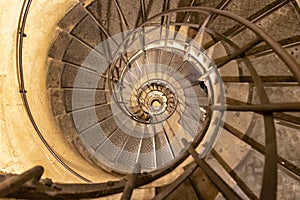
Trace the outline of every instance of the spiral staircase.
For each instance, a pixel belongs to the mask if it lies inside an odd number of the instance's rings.
[[[22,101],[23,112],[28,119],[27,126],[31,126],[33,131],[24,131],[35,143],[29,141],[26,166],[41,165],[27,170],[12,170],[0,175],[0,196],[9,198],[48,199],[191,199],[300,199],[300,151],[299,147],[300,119],[300,52],[300,6],[295,0],[270,0],[266,1],[236,0],[85,0],[65,2],[57,0],[50,3],[27,0],[21,6],[17,37],[15,77]],[[35,145],[39,146],[41,152],[31,150]]]

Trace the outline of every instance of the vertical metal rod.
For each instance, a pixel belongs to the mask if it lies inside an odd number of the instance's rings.
[[[188,22],[190,18],[191,14],[190,12],[185,12],[185,16],[184,17],[183,22]],[[194,6],[195,0],[192,0],[189,6],[189,7],[193,7]]]
[[[153,141],[153,155],[154,159],[153,157],[154,161],[154,165],[156,169],[157,167],[157,161],[156,148],[155,135],[153,137],[152,143]]]
[[[239,200],[241,199],[231,187],[214,171],[203,159],[200,159],[198,154],[195,149],[191,146],[185,138],[183,138],[182,141],[185,144],[183,145],[189,146],[188,149],[188,151],[194,159],[199,166],[207,176],[216,186],[220,191],[227,199],[234,200]]]
[[[168,10],[169,8],[169,0],[164,0],[163,7],[162,13],[163,12],[164,12]],[[164,14],[161,18],[161,25],[163,25],[165,17]]]
[[[165,38],[165,48],[167,48],[167,46],[169,34],[170,23],[171,15],[166,15],[166,23]]]
[[[145,0],[140,0],[142,15],[142,21],[145,22],[147,18],[146,15]]]
[[[272,114],[268,114],[264,116],[265,140],[265,162],[263,172],[264,172],[260,197],[263,200],[276,199],[277,181],[277,157],[276,136],[276,132]]]
[[[126,27],[128,31],[129,29],[130,31],[130,28],[125,16],[117,0],[114,0],[114,2],[116,6],[122,21]]]
[[[138,163],[137,163],[134,168],[133,173],[127,176],[127,182],[123,191],[123,193],[121,199],[122,200],[130,200],[131,196],[132,196],[133,190],[134,189],[136,185],[136,181],[139,173],[140,173],[141,169],[141,165]]]
[[[208,15],[200,27],[196,35],[190,43],[190,44],[187,50],[184,55],[183,59],[186,60],[188,59],[188,55],[190,54],[193,47],[197,40],[200,36],[203,32],[204,33],[206,27],[211,17],[211,15]]]

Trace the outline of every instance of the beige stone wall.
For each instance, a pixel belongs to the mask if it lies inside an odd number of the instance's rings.
[[[1,40],[0,57],[1,62],[0,71],[0,165],[1,171],[9,173],[19,173],[36,165],[43,165],[45,169],[44,177],[49,177],[56,181],[67,182],[81,182],[78,178],[65,170],[54,158],[47,150],[38,137],[28,117],[19,92],[16,65],[16,38],[19,16],[22,6],[22,1],[17,0],[13,0],[8,3],[5,1],[0,1],[1,12],[0,13],[0,38]],[[57,23],[68,10],[79,1],[73,0],[64,1],[56,0],[50,1],[44,0],[33,1],[28,18],[25,32],[27,36],[24,40],[24,72],[27,93],[30,106],[37,124],[46,139],[61,158],[79,173],[94,181],[102,181],[114,179],[112,176],[94,167],[88,163],[75,151],[67,145],[61,132],[54,119],[50,109],[50,105],[46,88],[46,77],[48,62],[47,56],[50,46],[58,31],[56,27]]]

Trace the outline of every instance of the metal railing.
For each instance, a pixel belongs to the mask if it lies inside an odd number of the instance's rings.
[[[152,19],[162,18],[161,25],[187,26],[198,29],[200,24],[193,24],[186,22],[180,23],[168,21],[169,25],[165,23],[167,18],[173,14],[182,13],[202,13],[215,16],[213,20],[216,20],[216,16],[223,16],[239,23],[239,29],[250,29],[257,37],[252,41],[240,48],[228,39],[228,35],[218,33],[206,27],[206,31],[216,39],[210,42],[211,45],[219,41],[223,41],[230,45],[234,50],[229,56],[219,59],[215,61],[218,68],[220,68],[232,60],[240,59],[246,64],[251,76],[247,77],[246,81],[250,81],[254,83],[257,89],[261,104],[252,105],[247,102],[242,102],[238,105],[232,105],[222,106],[214,105],[207,108],[212,111],[218,110],[262,113],[265,125],[265,146],[261,147],[254,141],[246,142],[265,155],[265,163],[263,173],[263,179],[260,199],[275,199],[277,188],[277,164],[280,164],[299,176],[299,169],[297,166],[281,164],[289,163],[277,154],[276,140],[274,118],[280,118],[277,112],[294,111],[300,112],[300,103],[270,103],[263,84],[265,78],[259,76],[255,70],[251,62],[247,57],[247,53],[254,49],[257,45],[263,41],[267,44],[269,49],[272,49],[291,71],[294,74],[293,81],[300,83],[300,67],[292,57],[271,37],[265,32],[248,20],[228,12],[211,8],[197,7],[184,7],[166,11],[148,19],[145,13],[145,3],[142,3],[143,17],[143,23],[138,27],[147,27],[147,23],[153,26]],[[40,179],[43,169],[39,167],[34,168],[28,172],[0,182],[1,191],[5,191],[1,196],[25,198],[24,196],[35,198],[92,198],[104,196],[127,191],[123,198],[129,199],[134,188],[141,186],[167,174],[174,169],[190,155],[193,157],[197,167],[201,168],[204,172],[224,196],[229,199],[242,199],[227,183],[223,181],[215,171],[211,169],[204,159],[200,159],[195,149],[201,140],[201,136],[197,136],[192,144],[185,142],[188,149],[171,165],[154,172],[143,174],[139,174],[130,175],[127,182],[125,179],[103,183],[81,184],[66,184],[54,183]],[[28,115],[39,137],[47,149],[59,163],[76,176],[89,183],[90,181],[78,173],[64,162],[55,152],[46,141],[35,122],[26,96],[25,79],[23,73],[23,39],[26,37],[25,30],[26,21],[32,0],[25,1],[20,16],[19,32],[17,39],[17,61],[20,92]],[[170,184],[167,189],[158,194],[154,199],[163,199],[172,193],[190,174],[194,172],[194,168],[180,176],[177,180]],[[256,198],[255,196],[243,181],[236,179],[244,193],[250,198]],[[239,134],[238,130],[225,123],[224,128],[238,136]],[[28,186],[27,183],[32,179],[36,180]],[[206,120],[206,131],[210,122]],[[127,24],[125,15],[122,20]],[[25,190],[32,187],[36,190]],[[279,2],[278,6],[287,2]],[[167,0],[164,7],[167,7],[168,2]],[[241,137],[242,140],[248,140],[244,137]],[[22,192],[17,191],[22,187]],[[123,15],[119,7],[118,11]]]

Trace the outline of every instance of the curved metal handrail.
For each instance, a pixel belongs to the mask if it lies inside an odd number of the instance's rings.
[[[181,8],[172,9],[156,15],[150,18],[145,22],[138,26],[138,28],[145,26],[150,21],[158,17],[162,17],[166,15],[168,15],[175,12],[198,12],[209,13],[218,15],[223,16],[238,22],[251,30],[257,35],[261,37],[274,51],[291,70],[297,79],[300,84],[300,67],[298,63],[281,47],[279,43],[274,40],[270,35],[248,20],[242,17],[232,13],[228,11],[220,10],[212,8],[204,7],[179,7]]]
[[[91,182],[91,181],[81,175],[74,170],[61,159],[50,146],[39,129],[35,121],[33,116],[28,102],[26,93],[24,76],[23,71],[23,39],[25,35],[24,31],[28,14],[31,6],[32,0],[27,0],[29,1],[24,1],[22,9],[20,15],[20,19],[18,27],[19,33],[18,35],[17,33],[17,52],[16,50],[17,56],[17,67],[19,71],[18,78],[20,91],[25,108],[29,118],[37,134],[44,145],[47,149],[60,164],[69,171],[76,176],[82,180],[86,182]]]
[[[20,25],[18,26],[20,31],[17,37],[17,52],[16,52],[18,60],[17,65],[19,72],[19,84],[20,90],[26,111],[35,130],[41,140],[47,149],[53,156],[62,166],[73,174],[77,177],[86,182],[91,182],[91,181],[79,174],[73,169],[64,162],[55,152],[50,146],[45,139],[39,129],[35,121],[30,109],[27,98],[26,93],[25,84],[25,80],[23,74],[23,54],[22,52],[24,31],[26,23],[26,20],[28,15],[32,0],[28,0],[28,2],[24,1],[23,6],[26,9],[23,15],[23,8],[20,15]],[[148,183],[172,171],[190,155],[186,152],[171,166],[166,167],[157,172],[149,174],[144,174],[138,181],[137,187]],[[118,191],[125,187],[125,184],[120,184],[120,188],[116,191]],[[204,127],[208,128],[209,121],[206,122]],[[201,137],[198,137],[198,140],[196,137],[195,141],[201,140]],[[115,183],[122,183],[125,181],[121,180]],[[193,145],[195,147],[198,145],[196,141]],[[107,190],[107,188],[103,188],[103,190]],[[110,182],[107,186],[109,187]],[[103,183],[104,185],[108,183]]]
[[[149,19],[140,25],[141,28],[146,25],[148,21],[155,18],[164,16],[173,12],[186,12],[188,11],[213,13],[214,14],[224,16],[239,22],[250,29],[264,40],[284,62],[292,71],[299,83],[300,83],[300,68],[298,65],[282,47],[269,35],[252,23],[245,19],[229,12],[210,8],[198,7],[182,7],[159,14]],[[85,181],[90,182],[88,180],[76,172],[71,168],[62,160],[59,157],[49,145],[43,136],[38,127],[31,112],[27,99],[23,71],[22,53],[23,43],[23,39],[25,35],[24,31],[27,17],[32,0],[28,0],[28,2],[24,1],[23,8],[20,15],[20,20],[18,29],[20,31],[17,37],[18,44],[17,45],[17,66],[19,70],[19,87],[26,110],[33,126],[39,137],[49,151],[55,158],[58,162],[75,175]],[[122,191],[126,184],[123,179],[119,181],[106,183],[99,183],[101,184],[101,189],[94,187],[96,186],[100,186],[99,184],[75,184],[79,187],[85,186],[87,190],[87,194],[92,194],[91,190],[97,191],[98,196],[102,195],[113,186],[116,188],[112,194]],[[166,174],[184,160],[190,154],[186,152],[181,159],[170,167],[164,168],[158,172],[145,175],[139,175],[136,186],[139,186],[150,182]],[[267,188],[262,190],[261,197],[264,199],[276,197],[276,176],[271,185]],[[272,128],[269,134],[266,128],[266,132],[267,137],[275,133],[273,120],[271,115],[272,109],[266,110],[261,109],[265,116],[265,120],[268,124],[273,123]],[[265,154],[270,155],[277,156],[276,151],[276,139],[272,137],[267,142],[267,152],[269,147],[275,145],[275,154],[273,149]],[[269,176],[265,169],[264,174],[264,180],[263,185],[268,185]],[[264,99],[265,94],[259,97]],[[262,82],[258,78],[256,82]],[[68,186],[62,184],[61,187]],[[274,166],[272,166],[272,170],[274,170]],[[273,161],[271,165],[275,164]],[[268,103],[267,101],[262,103]],[[265,162],[269,164],[269,161]],[[104,193],[99,192],[100,190]]]

